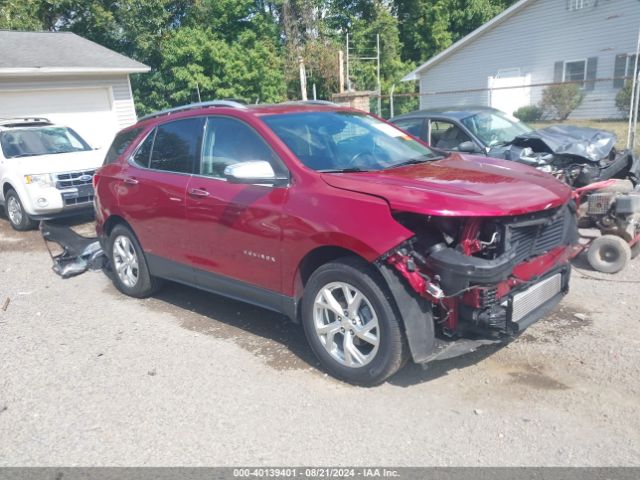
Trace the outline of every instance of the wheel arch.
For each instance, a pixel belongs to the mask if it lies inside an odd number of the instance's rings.
[[[3,183],[2,188],[2,196],[3,200],[6,199],[6,196],[9,190],[14,190],[15,192],[15,189],[12,184],[8,181],[5,180]]]
[[[366,259],[353,250],[335,245],[325,245],[313,249],[306,254],[299,262],[295,271],[293,283],[293,293],[295,304],[295,315],[293,319],[296,323],[300,323],[301,305],[301,301],[305,287],[309,279],[314,272],[323,265],[333,261],[346,258],[357,258],[364,262],[369,263]]]
[[[113,229],[118,225],[123,225],[133,232],[135,236],[134,230],[128,222],[122,217],[114,214],[108,217],[105,221],[103,225],[103,231],[106,237],[108,237]]]

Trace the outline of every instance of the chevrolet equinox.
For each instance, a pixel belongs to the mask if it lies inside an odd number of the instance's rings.
[[[418,363],[460,355],[485,344],[508,341],[550,311],[568,291],[570,273],[569,260],[575,254],[577,237],[575,207],[570,188],[551,176],[515,162],[434,151],[396,127],[364,112],[332,105],[303,103],[245,106],[231,101],[216,101],[180,107],[150,115],[117,135],[100,170],[95,174],[97,230],[112,267],[115,287],[133,297],[149,297],[165,278],[280,312],[303,326],[308,343],[323,367],[335,377],[360,385],[377,385],[398,371],[409,358]]]

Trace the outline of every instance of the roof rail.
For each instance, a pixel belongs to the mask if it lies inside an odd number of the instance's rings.
[[[239,102],[230,100],[212,100],[214,101],[201,102],[189,104],[160,111],[141,117],[138,121],[141,121],[150,119],[165,115],[195,109],[211,107],[225,107],[246,109],[246,106]]]
[[[298,100],[300,101],[295,101],[285,102],[286,104],[315,105],[317,105],[338,106],[339,105],[335,103],[330,101],[324,100]]]
[[[49,119],[41,117],[25,117],[23,118],[0,118],[0,126],[16,126],[30,124],[50,124],[52,123]]]

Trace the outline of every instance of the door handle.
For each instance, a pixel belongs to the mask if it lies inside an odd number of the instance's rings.
[[[210,195],[209,192],[203,189],[193,188],[194,189],[190,189],[188,193],[192,196],[199,197],[207,197]]]
[[[136,179],[131,177],[127,177],[124,179],[124,183],[131,185],[136,185],[140,182]]]

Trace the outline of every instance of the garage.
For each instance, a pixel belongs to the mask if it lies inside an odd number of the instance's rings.
[[[0,31],[0,42],[3,46],[3,55],[0,59],[0,118],[44,117],[56,123],[67,125],[75,130],[94,148],[107,148],[116,132],[137,120],[129,76],[149,71],[149,67],[69,32],[36,32]]]
[[[16,91],[0,92],[0,117],[4,118],[19,117],[45,117],[56,123],[66,125],[77,131],[92,147],[97,148],[105,147],[111,140],[114,132],[119,129],[118,119],[113,106],[111,88],[88,88],[86,89],[60,89]]]

